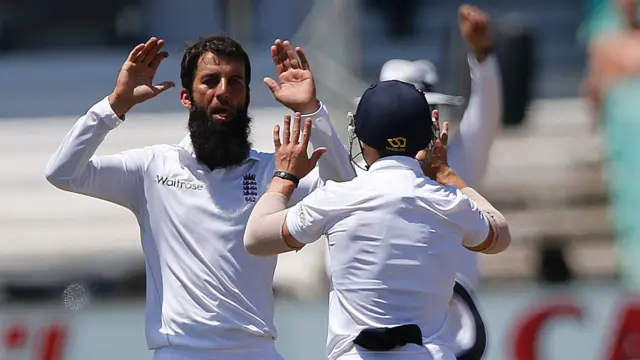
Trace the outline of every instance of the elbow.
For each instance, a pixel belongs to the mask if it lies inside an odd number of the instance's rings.
[[[71,183],[69,179],[64,177],[59,174],[58,168],[50,163],[45,167],[45,177],[48,182],[52,185],[59,189],[64,190],[69,190],[71,187]]]
[[[251,255],[256,256],[260,256],[260,254],[257,248],[257,247],[250,243],[245,242],[245,250]]]
[[[48,182],[52,185],[56,187],[59,187],[63,185],[64,181],[56,172],[56,168],[49,165],[45,168],[45,177]]]
[[[245,235],[243,240],[245,249],[249,254],[256,256],[261,256],[260,246],[258,245],[256,241],[254,241],[250,233],[247,231]]]
[[[493,245],[487,249],[482,253],[489,254],[498,254],[503,252],[507,250],[511,243],[511,236],[508,224],[506,222],[503,218],[500,224],[496,224],[495,229],[497,235],[495,238]]]
[[[248,226],[243,241],[245,249],[250,255],[261,257],[275,256],[293,250],[300,250],[296,248],[289,247],[280,234],[281,233],[276,234],[275,232],[269,233],[264,228],[258,232],[251,231]]]
[[[272,251],[271,247],[255,239],[249,238],[245,235],[244,242],[244,246],[246,251],[251,255],[261,257],[277,255],[279,253]]]
[[[263,195],[254,209],[248,221],[243,238],[243,245],[248,253],[255,256],[272,256],[289,251],[283,239],[282,230],[285,220],[287,211],[285,210],[268,215],[264,212],[263,208],[269,208],[268,204],[264,204],[264,200],[267,195]],[[283,208],[285,204],[280,204]],[[267,202],[269,201],[267,196]]]
[[[246,228],[243,240],[244,245],[245,249],[250,255],[257,256],[269,256],[277,254],[270,251],[269,243],[265,238],[260,236],[254,228],[251,223]]]

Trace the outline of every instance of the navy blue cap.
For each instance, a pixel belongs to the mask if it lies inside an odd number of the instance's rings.
[[[393,80],[380,82],[371,86],[365,91],[360,100],[354,116],[355,128],[355,134],[365,144],[379,151],[389,154],[411,156],[428,146],[434,135],[430,107],[423,92],[419,91],[414,85],[402,81]]]

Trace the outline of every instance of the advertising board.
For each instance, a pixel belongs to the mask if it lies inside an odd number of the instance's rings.
[[[625,360],[640,359],[640,298],[632,294],[626,294],[614,286],[600,285],[586,285],[560,289],[526,287],[521,289],[509,288],[498,290],[485,289],[478,297],[486,321],[489,335],[489,344],[485,360]],[[144,304],[140,301],[121,301],[112,303],[93,303],[78,311],[67,311],[61,304],[39,305],[3,306],[0,310],[0,360],[76,360],[149,359],[152,353],[146,349],[144,334]],[[278,301],[276,308],[276,322],[279,332],[277,345],[285,359],[325,360],[324,347],[326,337],[327,307],[325,302]]]

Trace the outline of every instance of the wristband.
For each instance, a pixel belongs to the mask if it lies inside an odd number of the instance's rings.
[[[295,186],[297,187],[299,183],[299,178],[293,174],[282,171],[276,171],[273,176],[274,177],[282,178],[283,179],[288,180],[294,183]]]

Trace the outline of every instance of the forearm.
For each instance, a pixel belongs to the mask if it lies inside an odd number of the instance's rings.
[[[460,125],[459,131],[450,140],[448,148],[448,156],[450,165],[459,175],[466,182],[472,186],[480,186],[485,173],[491,148],[500,125],[503,101],[501,81],[497,59],[494,55],[489,55],[484,58],[482,56],[470,55],[469,60],[472,82],[471,96],[466,110]],[[481,63],[476,59],[482,59]]]
[[[338,136],[330,119],[330,115],[324,104],[320,103],[320,108],[313,114],[307,115],[303,115],[303,118],[312,118],[312,129],[310,138],[310,142],[313,148],[317,149],[322,147],[327,148],[327,152],[323,154],[318,163],[319,170],[318,175],[322,183],[326,183],[329,180],[340,182],[352,180],[356,175],[351,162],[349,152]]]
[[[265,256],[274,255],[290,251],[295,249],[287,244],[284,238],[282,230],[286,220],[287,210],[287,205],[295,187],[292,182],[278,178],[274,178],[266,193],[260,198],[253,209],[247,224],[244,236],[244,244],[247,251],[252,255]]]
[[[324,104],[320,103],[319,108],[313,114],[303,115],[303,119],[311,118],[312,122],[312,128],[310,138],[310,142],[314,149],[325,147],[327,150],[319,160],[316,168],[303,178],[300,182],[298,187],[290,199],[289,205],[295,205],[314,190],[319,187],[323,186],[330,180],[338,182],[348,181],[355,178],[356,174],[351,163],[349,152],[341,141],[330,121],[329,114]]]
[[[134,104],[127,102],[121,100],[115,92],[112,92],[108,97],[108,101],[110,105],[112,110],[118,118],[123,119],[126,113],[133,108]]]
[[[468,248],[470,250],[487,254],[495,254],[500,253],[506,250],[510,244],[511,240],[511,237],[507,221],[504,216],[483,197],[472,188],[470,187],[466,187],[460,190],[477,204],[478,208],[487,215],[491,229],[487,238],[484,242],[476,246]]]
[[[468,186],[463,179],[459,176],[457,174],[454,170],[449,167],[446,167],[437,172],[436,177],[434,180],[441,184],[445,186],[453,186],[460,190],[464,189]]]
[[[93,106],[85,115],[81,117],[66,135],[63,141],[59,146],[50,159],[46,167],[46,177],[48,181],[57,186],[67,189],[73,185],[73,180],[78,179],[89,164],[91,158],[99,146],[111,130],[120,124],[121,120],[116,116],[110,108],[109,102],[105,99]]]

